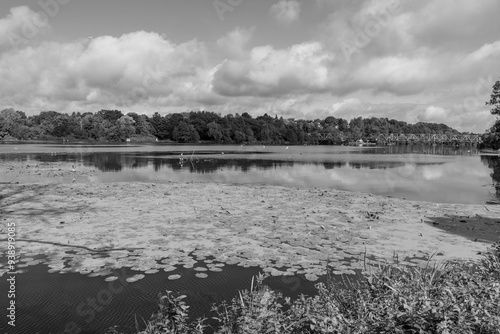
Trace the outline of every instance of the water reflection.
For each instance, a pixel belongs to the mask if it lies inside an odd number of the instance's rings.
[[[475,148],[464,146],[459,147],[403,145],[379,147],[295,146],[287,148],[279,146],[167,146],[103,147],[89,148],[68,147],[63,145],[64,151],[52,152],[53,146],[38,147],[40,152],[31,152],[28,146],[24,147],[25,153],[0,153],[0,161],[52,162],[73,162],[81,169],[89,170],[87,181],[114,182],[164,182],[173,181],[184,182],[195,181],[237,184],[267,184],[297,187],[324,187],[350,191],[370,192],[374,194],[437,202],[484,203],[500,197],[499,188],[495,188],[491,180],[500,184],[500,174],[498,158],[484,156],[479,159]],[[10,181],[31,182],[29,178],[13,180],[0,177],[0,181]],[[52,182],[72,182],[68,179],[46,180]],[[85,178],[79,178],[76,182],[86,182]]]
[[[497,199],[500,199],[500,157],[498,156],[493,156],[483,155],[485,156],[481,156],[481,160],[485,166],[486,166],[493,171],[490,174],[491,177],[493,181]]]
[[[400,145],[382,146],[381,149],[377,147],[370,153],[379,154],[419,154],[442,155],[451,156],[458,155],[456,156],[465,155],[474,155],[480,153],[476,146],[468,144],[456,146],[454,145]]]
[[[226,158],[197,155],[180,160],[180,152],[169,154],[166,158],[164,153],[153,157],[150,152],[144,153],[138,152],[133,154],[117,152],[97,152],[85,154],[50,154],[2,155],[0,160],[23,162],[27,161],[50,162],[73,162],[105,172],[117,172],[127,169],[139,169],[152,166],[155,172],[165,168],[176,171],[187,169],[193,173],[209,173],[224,169],[232,169],[244,172],[252,170],[265,170],[307,164],[318,166],[323,166],[326,170],[347,167],[355,169],[383,169],[399,167],[407,164],[411,160],[402,157],[386,160],[379,158],[374,159],[367,156],[368,158],[350,157],[342,161],[332,161],[330,156],[327,161],[313,161],[314,157],[308,156],[304,159],[298,159],[294,157],[284,160],[278,156],[270,156],[271,160],[267,160],[265,155],[258,158],[245,154],[238,158]],[[443,162],[421,161],[423,162],[413,161],[417,165],[427,165]],[[321,160],[325,157],[317,156]]]
[[[345,166],[346,166],[347,163],[345,162],[324,162],[323,165],[326,170],[334,169],[337,168],[341,168]]]

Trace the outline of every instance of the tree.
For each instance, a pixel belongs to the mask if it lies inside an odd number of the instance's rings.
[[[65,115],[61,114],[54,119],[53,124],[52,135],[56,137],[64,137],[68,136],[73,133],[72,124],[72,123],[68,115]]]
[[[484,134],[483,134],[482,138],[483,144],[482,142],[482,147],[488,148],[495,149],[495,150],[500,149],[500,121],[497,120],[493,126]]]
[[[184,115],[180,113],[172,113],[174,114],[169,114],[165,115],[165,119],[167,120],[167,127],[169,132],[169,136],[168,137],[174,139],[172,140],[176,140],[173,137],[173,132],[176,127],[182,122],[186,122]]]
[[[119,119],[123,116],[122,112],[118,110],[102,110],[98,112],[97,112],[96,116],[100,117],[104,120],[108,121],[113,124]]]
[[[174,128],[172,137],[175,141],[183,143],[194,142],[198,142],[199,140],[199,135],[195,129],[194,126],[183,121],[182,121]]]
[[[152,133],[152,134],[158,138],[158,139],[163,140],[170,138],[170,131],[169,122],[166,118],[161,116],[158,112],[156,112],[151,119]]]
[[[298,140],[296,133],[290,126],[286,131],[286,135],[285,136],[287,141],[292,144],[296,144]]]
[[[221,140],[223,136],[222,131],[222,127],[218,124],[214,122],[210,122],[207,126],[208,126],[208,136],[214,139],[216,143],[219,143]]]
[[[131,137],[134,133],[135,134],[136,130],[134,126],[135,122],[133,118],[129,116],[126,115],[121,117],[121,118],[117,120],[117,124],[116,126],[119,140],[123,141],[124,140]]]
[[[500,80],[493,85],[493,88],[492,93],[490,97],[490,101],[485,103],[487,104],[485,105],[489,105],[493,107],[490,111],[492,115],[500,115]]]
[[[270,128],[268,124],[264,124],[264,125],[261,129],[259,136],[259,140],[262,142],[267,143],[271,142],[271,132]]]
[[[335,117],[331,116],[329,116],[325,118],[324,123],[327,125],[325,126],[332,125],[336,125],[336,121]]]
[[[254,132],[252,130],[249,126],[246,126],[244,132],[246,137],[246,141],[249,143],[253,143],[255,140]]]
[[[0,131],[3,133],[2,137],[10,135],[11,136],[18,139],[28,139],[29,135],[29,128],[25,127],[26,121],[26,116],[24,112],[20,111],[16,111],[13,109],[5,109],[0,112],[0,124],[2,124]]]
[[[246,140],[246,136],[245,136],[244,132],[240,131],[241,130],[236,130],[234,133],[234,141],[237,143],[242,143]]]
[[[152,128],[149,119],[146,115],[138,115],[137,113],[131,112],[126,114],[134,120],[135,134],[142,136],[151,136]]]
[[[496,150],[500,148],[500,119],[497,118],[495,124],[484,134],[482,138],[483,142],[482,146],[485,147],[491,148]],[[490,111],[492,115],[500,115],[500,81],[496,81],[492,88],[492,92],[490,96],[490,101],[485,103],[493,108]]]
[[[82,119],[82,125],[83,131],[87,134],[87,138],[90,139],[99,140],[104,137],[105,133],[105,129],[102,123],[98,118],[91,114],[87,114],[89,115],[85,115]]]

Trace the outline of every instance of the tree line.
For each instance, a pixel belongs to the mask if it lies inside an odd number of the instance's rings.
[[[157,112],[152,116],[132,112],[125,114],[118,110],[101,110],[95,113],[90,112],[69,114],[52,111],[43,111],[36,115],[27,116],[24,112],[10,109],[0,111],[0,140],[66,140],[122,142],[128,140],[139,142],[154,141],[158,140],[185,143],[209,142],[227,144],[257,143],[276,144],[319,144],[319,134],[333,134],[329,144],[339,144],[360,139],[374,142],[379,135],[402,134],[458,134],[459,132],[444,124],[420,122],[414,124],[387,118],[354,118],[349,121],[331,116],[324,119],[307,120],[264,115],[253,117],[247,113],[223,115],[208,111],[198,111],[161,115]]]

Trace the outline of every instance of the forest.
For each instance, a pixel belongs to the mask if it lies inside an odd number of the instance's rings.
[[[375,141],[380,134],[427,134],[431,133],[442,134],[458,134],[458,131],[443,124],[421,122],[414,124],[387,118],[354,118],[349,121],[331,116],[324,119],[307,120],[265,115],[253,117],[247,113],[223,115],[208,111],[196,111],[163,115],[156,113],[152,116],[131,112],[124,114],[118,110],[101,110],[95,113],[90,112],[69,114],[52,111],[43,111],[36,115],[27,116],[24,112],[6,108],[0,112],[0,140],[50,140],[112,142],[142,142],[161,141],[183,143],[192,143],[251,144],[255,143],[278,144],[319,144],[318,134],[331,133],[333,139],[329,140],[328,144],[339,144],[360,139],[367,141]]]

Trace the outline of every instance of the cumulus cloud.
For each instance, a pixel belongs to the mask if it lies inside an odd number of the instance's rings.
[[[12,107],[34,113],[43,110],[71,111],[110,108],[162,111],[204,108],[220,112],[261,114],[265,112],[299,118],[323,118],[330,115],[349,119],[356,116],[393,118],[410,122],[425,121],[442,122],[462,130],[483,132],[494,120],[485,103],[499,74],[494,71],[500,67],[500,21],[496,18],[500,5],[497,0],[482,0],[473,4],[467,0],[418,1],[400,0],[319,0],[304,2],[293,0],[276,0],[270,9],[268,4],[263,4],[260,13],[266,12],[280,23],[289,24],[300,20],[308,24],[305,34],[289,34],[282,40],[283,29],[270,30],[256,21],[248,21],[256,27],[242,26],[227,32],[219,31],[213,39],[184,41],[173,33],[167,37],[154,32],[138,31],[116,36],[98,36],[92,39],[50,41],[51,28],[41,12],[37,13],[25,6],[12,8],[0,23],[0,103],[5,107]],[[359,33],[366,34],[367,27],[372,27],[380,25],[361,47],[356,48],[348,62],[341,42],[353,44]]]
[[[351,110],[360,106],[361,105],[361,101],[359,99],[355,98],[348,98],[348,99],[335,103],[331,106],[331,110],[334,114],[335,113],[341,112],[346,109]]]
[[[427,107],[422,115],[418,117],[420,121],[427,122],[442,123],[449,119],[449,111],[441,107],[439,107],[431,105],[431,106]]]
[[[228,57],[233,58],[238,58],[243,56],[246,52],[246,48],[248,44],[251,39],[255,29],[254,28],[250,29],[237,28],[223,37],[217,40],[217,45],[225,52]]]
[[[269,13],[279,22],[285,24],[289,24],[298,20],[300,15],[301,10],[301,6],[299,2],[294,0],[281,0],[270,8]]]
[[[480,47],[479,49],[475,50],[468,55],[467,56],[464,60],[464,61],[471,62],[478,62],[486,60],[492,57],[496,57],[500,56],[500,40],[492,43],[487,43]]]
[[[329,63],[334,60],[334,56],[323,49],[321,44],[316,42],[298,44],[286,49],[276,49],[271,46],[263,46],[253,48],[246,59],[236,61],[232,60],[226,60],[219,67],[214,75],[213,84],[214,90],[221,95],[230,96],[243,96],[247,95],[264,96],[282,95],[291,93],[319,91],[327,89],[329,80]]]
[[[33,11],[28,6],[20,6],[18,7],[13,7],[5,18],[0,19],[0,52],[17,48],[24,47],[29,44],[29,42],[42,36],[50,31],[50,27],[47,16]]]
[[[375,58],[365,63],[364,65],[354,69],[351,76],[354,89],[370,89],[381,92],[388,92],[398,95],[406,95],[418,93],[428,88],[429,83],[437,80],[441,80],[440,71],[443,69],[436,69],[427,57],[403,56],[390,56],[382,58]]]
[[[66,103],[78,102],[82,105],[119,105],[126,106],[145,102],[156,105],[181,105],[200,100],[213,102],[217,99],[210,91],[210,73],[211,67],[207,65],[207,52],[204,44],[196,41],[174,44],[158,34],[140,31],[118,37],[104,36],[89,40],[79,40],[69,43],[45,42],[37,47],[29,47],[0,55],[0,86],[4,87],[0,93],[0,99],[12,105],[29,105],[36,97],[38,106],[48,106],[64,108]]]

